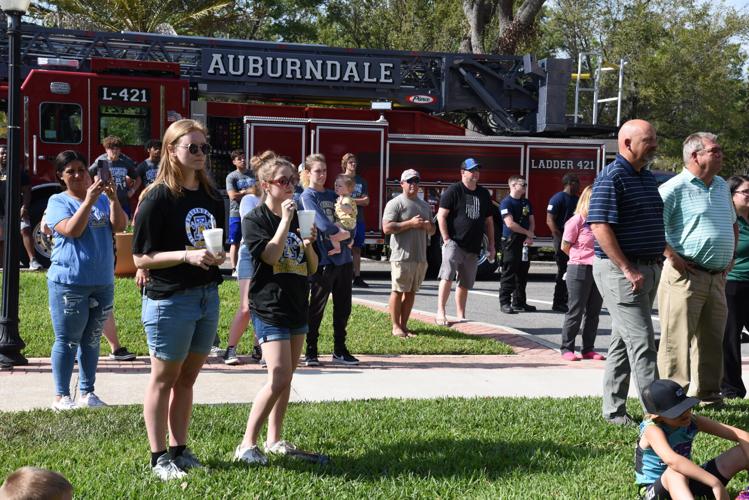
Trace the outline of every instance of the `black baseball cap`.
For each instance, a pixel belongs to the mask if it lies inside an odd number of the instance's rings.
[[[480,165],[475,159],[471,158],[467,158],[462,162],[460,166],[461,170],[465,170],[470,171],[475,169],[480,168]]]
[[[672,419],[678,417],[688,410],[697,405],[701,401],[693,397],[687,397],[682,387],[677,383],[671,380],[665,379],[661,379],[653,382],[643,390],[642,396],[645,407],[648,413]]]

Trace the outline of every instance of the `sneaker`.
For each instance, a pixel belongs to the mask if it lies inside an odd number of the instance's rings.
[[[352,284],[353,287],[360,288],[369,288],[369,285],[359,276],[355,277],[354,278]]]
[[[582,354],[582,359],[591,360],[605,360],[606,358],[602,355],[594,351],[590,351]]]
[[[287,455],[296,451],[298,449],[293,445],[283,440],[277,442],[270,446],[266,442],[265,449],[266,454],[273,455]]]
[[[242,448],[240,444],[235,450],[234,459],[236,461],[242,461],[249,464],[267,465],[268,459],[266,455],[259,449],[257,445],[251,445],[253,446]]]
[[[195,455],[189,448],[185,448],[181,454],[173,459],[173,463],[179,468],[184,471],[191,469],[204,468],[203,464],[201,463]]]
[[[569,309],[567,305],[565,304],[556,304],[552,306],[552,311],[560,312],[563,313],[567,313]]]
[[[44,269],[44,266],[39,262],[35,259],[32,259],[29,263],[29,269],[33,271],[39,271]]]
[[[234,278],[238,278],[238,272],[236,268],[234,269],[233,270],[231,276]]]
[[[211,356],[216,357],[222,358],[225,354],[225,350],[217,346],[212,346],[210,352]]]
[[[152,467],[152,471],[157,477],[163,481],[168,481],[174,479],[179,479],[186,476],[186,472],[176,465],[175,461],[171,459],[169,453],[165,453],[157,459],[156,465]]]
[[[121,347],[109,354],[109,358],[113,360],[122,361],[131,361],[136,359],[136,355],[128,351],[127,347]]]
[[[534,306],[533,306],[526,304],[522,304],[518,305],[512,305],[512,308],[516,311],[530,312],[534,312],[538,309]]]
[[[94,392],[89,392],[91,393],[82,394],[79,399],[78,404],[79,407],[92,408],[104,407],[109,406],[101,400],[99,398]]]
[[[263,358],[262,357],[259,361],[259,363],[260,367],[265,368],[267,367],[267,361]]]
[[[58,400],[53,401],[51,406],[53,410],[57,412],[77,409],[78,405],[72,400],[70,396],[63,396]]]
[[[252,353],[251,358],[259,362],[262,358],[262,350],[260,345],[255,345],[254,344]]]
[[[566,351],[562,353],[562,358],[566,360],[567,361],[580,361],[581,358],[577,356],[574,352],[568,351]]]
[[[227,365],[240,365],[240,360],[237,355],[236,347],[232,346],[228,346],[224,355],[224,363]]]
[[[504,304],[500,306],[500,311],[505,314],[516,314],[516,313],[515,309],[510,305],[508,304]]]
[[[632,418],[630,415],[626,414],[624,415],[616,416],[605,419],[610,424],[619,426],[634,427],[638,425]]]
[[[338,363],[346,365],[359,365],[359,360],[349,353],[347,349],[345,349],[339,353],[333,353],[332,358],[333,363]]]
[[[312,348],[308,347],[305,354],[304,365],[309,367],[320,366],[320,363],[318,359],[318,354],[316,346]]]

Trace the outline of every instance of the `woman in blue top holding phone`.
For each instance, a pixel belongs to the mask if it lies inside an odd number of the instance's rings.
[[[96,407],[105,405],[94,392],[94,386],[100,346],[100,339],[105,318],[112,308],[114,293],[114,262],[112,234],[125,228],[127,218],[117,198],[114,184],[92,179],[86,166],[86,159],[79,153],[69,150],[61,153],[55,159],[56,173],[65,191],[49,198],[45,219],[47,226],[53,231],[54,243],[48,275],[49,305],[55,337],[51,359],[56,396],[51,407],[57,411],[74,409],[78,407]],[[79,386],[80,396],[77,403],[71,398],[69,386],[77,351],[79,364]]]

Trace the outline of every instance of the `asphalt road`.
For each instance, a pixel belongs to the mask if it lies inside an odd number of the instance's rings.
[[[533,313],[504,314],[500,312],[498,299],[499,275],[490,281],[477,281],[473,290],[469,292],[466,315],[468,319],[509,327],[531,334],[544,344],[559,349],[564,314],[552,311],[551,309],[556,268],[553,262],[535,262],[531,264],[527,293],[528,303],[537,307],[537,311]],[[354,288],[354,297],[386,304],[390,293],[390,280],[389,263],[367,260],[363,260],[362,275],[371,288],[366,289]],[[417,294],[414,308],[421,311],[432,313],[436,312],[438,280],[427,280]],[[597,337],[595,344],[597,352],[606,353],[610,341],[611,319],[605,308],[601,312]],[[454,289],[447,303],[448,318],[455,314]],[[657,338],[659,334],[659,326],[656,303],[652,314],[653,322]],[[749,344],[743,344],[742,349],[743,356],[749,356]],[[581,347],[581,339],[578,335],[576,346],[578,351]]]

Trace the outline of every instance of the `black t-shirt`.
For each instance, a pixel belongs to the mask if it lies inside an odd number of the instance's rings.
[[[490,210],[492,205],[489,192],[479,185],[474,191],[468,190],[462,182],[458,182],[447,188],[442,195],[440,201],[440,207],[450,210],[447,219],[448,233],[458,246],[469,252],[479,254],[484,234],[485,219],[491,215]]]
[[[264,204],[260,204],[242,219],[242,233],[244,242],[248,247],[255,264],[255,269],[250,288],[250,299],[249,303],[251,311],[266,323],[277,326],[293,328],[305,325],[307,321],[309,304],[308,300],[309,292],[307,259],[304,253],[303,242],[298,232],[298,219],[296,214],[291,223],[282,255],[275,265],[271,266],[262,261],[261,255],[272,238],[281,222],[281,218],[276,215]]]
[[[133,254],[146,254],[157,251],[179,251],[205,248],[202,232],[205,229],[224,227],[224,204],[220,198],[213,198],[202,188],[195,191],[184,189],[182,196],[174,197],[165,185],[160,185],[149,192],[140,203],[136,220],[133,241]],[[161,299],[168,297],[177,291],[222,281],[218,266],[212,266],[207,270],[185,263],[166,268],[150,270],[150,280],[146,288],[148,298]]]
[[[0,180],[0,217],[5,217],[6,184],[7,181],[5,177],[7,174],[4,172],[2,172],[2,180]],[[21,189],[31,184],[31,181],[28,172],[25,170],[21,170]],[[21,203],[23,203],[23,199],[21,194]]]

